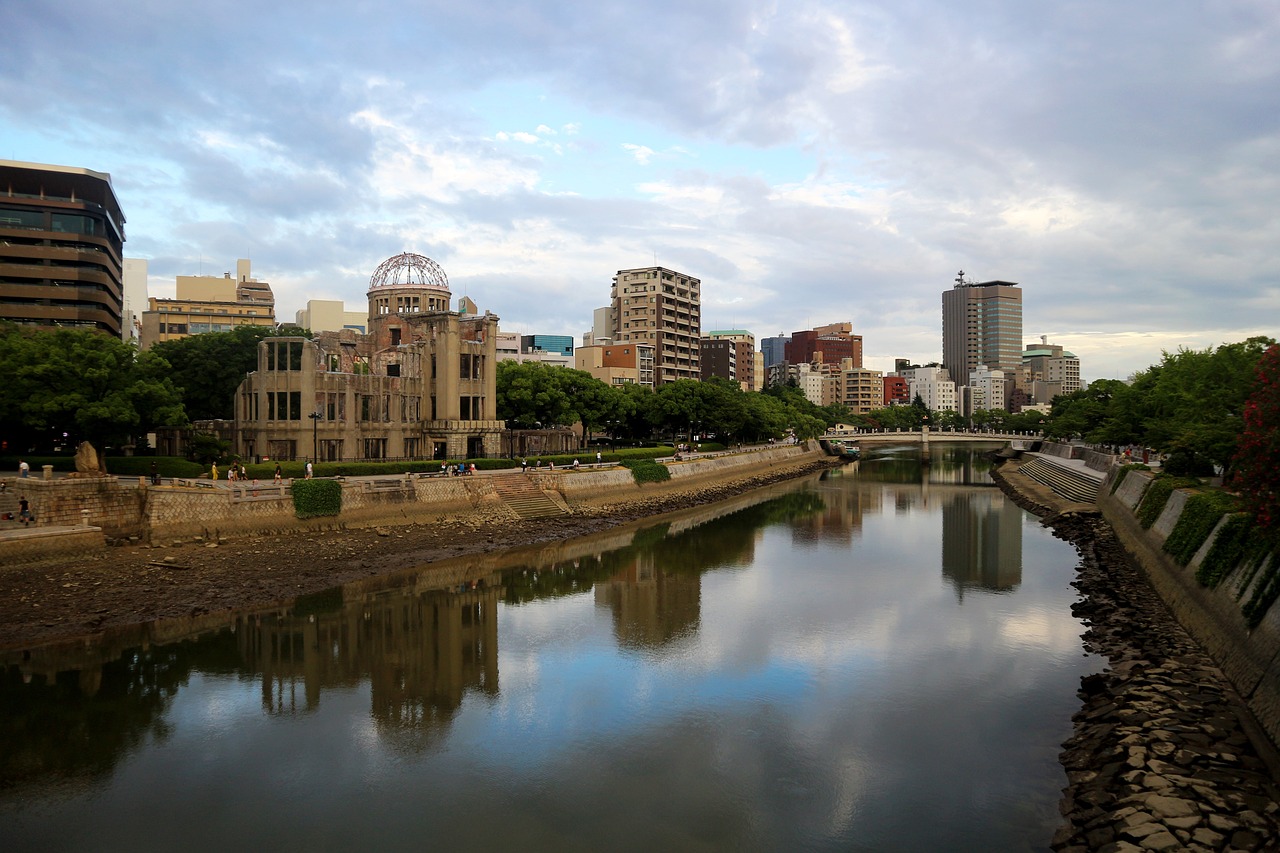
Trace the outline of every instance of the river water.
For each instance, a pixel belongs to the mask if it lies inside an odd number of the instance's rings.
[[[1070,733],[1079,678],[1102,667],[1081,649],[1082,626],[1071,614],[1076,553],[1002,495],[971,448],[935,445],[928,467],[912,447],[875,451],[859,464],[670,518],[544,548],[439,564],[302,598],[290,606],[137,627],[106,639],[0,654],[0,850],[83,850],[958,851],[1045,850],[1058,823],[1059,745]]]

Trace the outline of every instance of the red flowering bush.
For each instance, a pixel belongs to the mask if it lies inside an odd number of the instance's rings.
[[[1246,403],[1243,414],[1244,427],[1234,465],[1234,484],[1240,491],[1247,509],[1252,512],[1259,527],[1265,532],[1275,532],[1280,525],[1280,509],[1276,506],[1280,496],[1280,345],[1273,344],[1263,354],[1258,363],[1255,386]]]

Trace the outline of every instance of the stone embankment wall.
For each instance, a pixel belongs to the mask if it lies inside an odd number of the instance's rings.
[[[504,506],[489,475],[470,477],[417,477],[357,478],[344,481],[341,515],[298,520],[288,484],[258,483],[213,486],[206,481],[186,481],[153,488],[145,478],[100,478],[21,481],[40,526],[80,526],[88,509],[88,524],[101,528],[108,540],[136,537],[141,540],[326,529],[341,526],[430,522],[449,516],[478,511],[502,512]],[[530,471],[528,476],[544,490],[555,492],[570,506],[609,503],[674,493],[711,483],[744,479],[782,465],[797,465],[822,457],[816,445],[775,447],[740,453],[729,453],[670,463],[671,481],[637,485],[628,469],[618,467]]]
[[[1134,513],[1153,477],[1149,473],[1137,470],[1124,471],[1117,466],[1098,495],[1099,508],[1124,547],[1141,566],[1155,588],[1177,618],[1216,661],[1274,743],[1280,744],[1280,605],[1273,606],[1255,629],[1249,629],[1241,612],[1241,600],[1248,600],[1254,585],[1264,582],[1267,566],[1252,574],[1237,566],[1213,590],[1201,586],[1194,575],[1222,526],[1221,522],[1186,566],[1179,565],[1163,548],[1164,542],[1174,529],[1192,493],[1181,490],[1173,492],[1158,519],[1147,529],[1143,529]],[[1112,477],[1124,477],[1117,489],[1111,493]]]

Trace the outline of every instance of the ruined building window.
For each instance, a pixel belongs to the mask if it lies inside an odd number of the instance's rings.
[[[401,343],[401,329],[397,328],[392,328],[390,331],[391,341],[390,339],[391,346],[399,346]]]
[[[387,366],[387,376],[392,377],[398,377],[401,375],[400,370],[400,365],[397,363],[389,363]]]

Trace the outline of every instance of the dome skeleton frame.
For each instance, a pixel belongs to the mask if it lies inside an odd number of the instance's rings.
[[[370,278],[370,288],[417,286],[434,288],[449,291],[449,284],[445,272],[436,262],[420,254],[405,252],[381,262]]]

